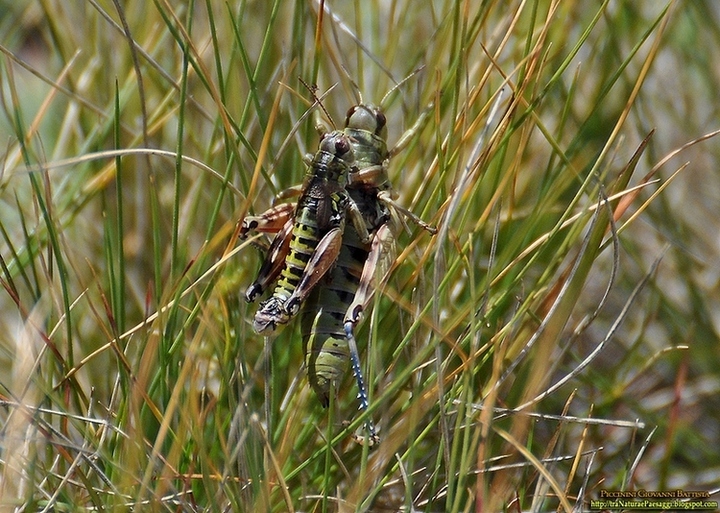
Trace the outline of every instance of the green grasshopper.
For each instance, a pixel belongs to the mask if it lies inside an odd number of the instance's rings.
[[[354,165],[354,151],[349,139],[343,132],[335,131],[322,136],[320,148],[310,163],[300,199],[295,207],[285,205],[271,209],[260,217],[247,217],[243,222],[240,235],[244,238],[249,230],[272,232],[277,231],[256,279],[247,289],[246,300],[250,303],[278,278],[272,297],[261,303],[254,318],[253,327],[257,333],[268,334],[285,325],[298,311],[301,304],[316,285],[335,264],[341,247],[346,215],[350,216],[353,226],[362,241],[368,242],[370,238],[360,211],[345,189],[349,174]]]
[[[376,273],[381,261],[391,258],[395,237],[400,228],[399,211],[432,233],[437,231],[412,213],[395,202],[397,196],[392,188],[387,171],[390,155],[387,146],[386,117],[377,106],[360,103],[347,111],[344,133],[349,137],[354,150],[357,170],[350,174],[347,189],[351,197],[359,207],[372,238],[371,243],[364,243],[353,229],[346,229],[337,265],[327,277],[324,286],[316,288],[306,302],[301,315],[302,331],[306,349],[306,363],[310,383],[323,404],[328,404],[331,385],[336,385],[342,380],[349,359],[357,382],[360,410],[366,410],[369,406],[353,331],[373,293]],[[366,424],[371,444],[379,441],[372,422]]]
[[[320,401],[326,408],[329,404],[331,391],[339,386],[350,360],[357,383],[360,409],[366,410],[369,405],[358,353],[354,338],[348,338],[345,329],[345,321],[351,305],[363,307],[366,301],[357,297],[363,275],[372,282],[374,268],[365,270],[368,259],[379,239],[377,231],[392,219],[388,207],[378,201],[378,191],[390,190],[386,169],[389,154],[387,149],[386,138],[387,133],[385,117],[380,110],[371,106],[359,105],[348,110],[344,132],[349,137],[355,153],[355,171],[351,173],[346,188],[350,196],[360,209],[367,229],[374,239],[370,242],[362,240],[359,232],[351,227],[346,228],[336,266],[328,274],[321,286],[316,287],[305,302],[300,313],[301,331],[305,349],[308,380]],[[370,443],[375,444],[379,440],[372,422],[368,421],[366,425]],[[364,288],[369,289],[371,283],[366,283]]]

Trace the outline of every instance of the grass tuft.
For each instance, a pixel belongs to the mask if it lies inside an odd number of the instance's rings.
[[[720,15],[711,3],[572,2],[561,0],[522,2],[215,2],[128,2],[72,4],[49,1],[0,3],[0,209],[0,505],[23,512],[121,508],[154,511],[533,511],[586,509],[601,490],[705,490],[718,494],[718,395],[716,227],[717,82],[712,65],[720,39]],[[402,205],[439,228],[435,236],[410,223],[396,238],[396,250],[358,333],[371,403],[366,415],[356,411],[354,382],[349,374],[326,411],[306,384],[299,328],[293,324],[272,341],[254,334],[250,321],[256,308],[240,298],[258,269],[262,237],[238,242],[239,219],[270,207],[279,192],[303,181],[303,155],[318,148],[315,120],[341,128],[347,108],[359,102],[383,103],[393,148],[389,171]],[[383,441],[371,450],[351,439],[370,415]],[[327,112],[309,111],[315,94]]]

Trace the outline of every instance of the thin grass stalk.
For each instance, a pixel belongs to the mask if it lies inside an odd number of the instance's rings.
[[[124,226],[123,173],[122,161],[119,155],[115,158],[116,202],[116,240],[110,249],[112,253],[108,257],[109,270],[112,274],[114,266],[112,261],[117,258],[117,276],[110,274],[111,293],[114,319],[117,326],[117,330],[121,333],[125,331],[126,309],[125,285],[126,281],[124,240],[125,236]],[[121,145],[120,136],[120,107],[118,86],[116,81],[115,108],[115,117],[116,121],[115,134],[115,148],[119,149]],[[113,259],[112,255],[117,255]]]

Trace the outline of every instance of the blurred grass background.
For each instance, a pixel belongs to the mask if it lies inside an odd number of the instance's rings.
[[[44,1],[0,2],[0,173],[0,247],[2,284],[0,326],[0,470],[2,506],[26,511],[119,508],[155,511],[368,511],[563,510],[597,497],[600,488],[715,490],[720,480],[718,342],[718,142],[713,138],[688,144],[716,130],[720,10],[714,2],[577,2],[555,1],[326,2],[323,16],[318,2],[70,2]],[[239,299],[259,266],[260,252],[233,239],[239,218],[268,208],[276,193],[303,180],[302,155],[318,147],[312,117],[302,119],[312,100],[297,77],[328,92],[322,102],[339,127],[348,108],[361,100],[375,103],[402,81],[386,103],[391,146],[419,120],[407,146],[392,159],[389,172],[403,204],[441,229],[434,238],[415,227],[398,235],[396,260],[387,285],[378,293],[358,335],[382,443],[370,451],[350,441],[349,433],[361,424],[349,375],[331,412],[323,410],[305,383],[298,327],[289,327],[272,342],[270,361],[249,323],[256,308]]]

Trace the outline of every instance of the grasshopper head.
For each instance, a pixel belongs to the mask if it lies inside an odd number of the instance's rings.
[[[347,112],[345,126],[351,129],[368,131],[386,141],[387,133],[386,118],[383,112],[377,107],[371,104],[362,104],[351,107]]]

